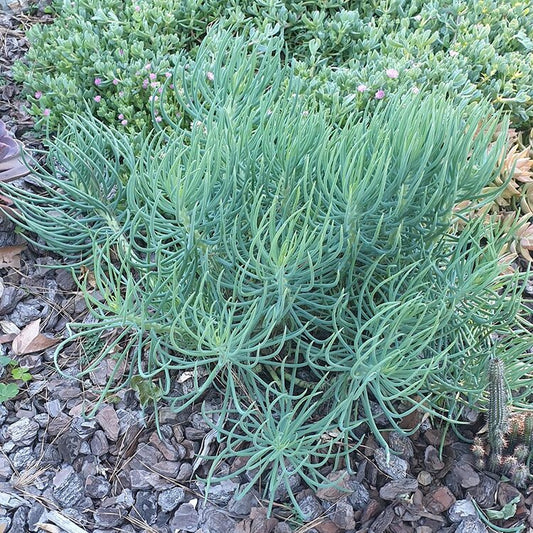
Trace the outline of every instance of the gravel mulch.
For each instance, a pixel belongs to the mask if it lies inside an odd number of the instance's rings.
[[[492,518],[495,526],[533,532],[533,486],[520,491],[502,477],[478,468],[469,444],[425,420],[414,434],[407,438],[383,428],[383,434],[397,454],[387,463],[384,450],[368,437],[351,459],[353,472],[324,470],[339,486],[314,492],[306,488],[297,474],[293,479],[293,489],[308,518],[304,523],[293,514],[287,494],[279,491],[272,518],[267,517],[266,505],[255,488],[240,500],[235,496],[247,481],[246,476],[206,488],[200,480],[210,467],[197,458],[202,453],[216,454],[218,442],[200,415],[200,405],[177,415],[164,405],[159,410],[160,432],[156,431],[154,415],[142,409],[135,391],[124,390],[107,398],[93,418],[83,416],[99,399],[94,391],[103,385],[112,370],[111,362],[104,362],[81,382],[62,377],[54,370],[53,359],[54,346],[47,349],[41,336],[39,349],[12,339],[35,326],[49,338],[61,339],[68,321],[86,319],[85,303],[69,272],[47,268],[59,261],[25,244],[7,220],[0,221],[0,259],[8,247],[22,246],[20,266],[12,256],[9,264],[0,264],[0,355],[12,357],[33,376],[15,398],[0,405],[0,533],[53,532],[82,533],[140,532],[263,533],[339,533],[343,532],[404,533],[474,533],[488,531],[477,508],[502,511],[507,518]],[[10,65],[28,49],[23,33],[31,23],[48,19],[40,8],[30,14],[14,9],[7,11],[3,0],[4,14],[0,16],[0,66],[7,79],[0,87],[0,116],[12,133],[30,148],[40,147],[39,138],[31,133],[31,121],[20,98],[20,89],[10,77]],[[472,410],[462,435],[468,439],[483,431],[484,419]],[[61,354],[64,373],[74,375],[79,370],[75,346]],[[223,466],[228,473],[239,467],[237,460]],[[404,427],[419,421],[415,412]],[[204,401],[217,402],[215,395]]]

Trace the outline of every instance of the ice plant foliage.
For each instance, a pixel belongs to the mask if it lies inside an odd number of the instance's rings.
[[[248,43],[244,38],[221,32],[199,47],[195,60],[166,80],[160,102],[151,103],[167,127],[147,138],[139,155],[126,135],[91,118],[76,117],[51,145],[49,165],[38,173],[43,189],[37,193],[3,185],[22,214],[20,223],[37,244],[63,254],[70,267],[92,272],[91,281],[79,281],[94,320],[70,324],[70,336],[55,354],[59,365],[64,345],[83,340],[83,378],[107,358],[115,359],[124,376],[112,375],[103,395],[144,378],[178,410],[201,400],[206,392],[218,389],[221,401],[207,418],[227,445],[213,463],[210,481],[216,479],[218,463],[228,456],[243,456],[270,498],[281,485],[292,495],[288,478],[296,472],[313,487],[323,483],[321,468],[329,460],[343,460],[350,468],[350,455],[363,424],[386,446],[373,420],[376,403],[396,429],[400,418],[416,409],[453,421],[463,405],[482,399],[487,366],[492,356],[506,363],[509,387],[517,391],[514,402],[524,402],[531,385],[531,336],[521,322],[521,274],[507,272],[499,256],[508,238],[494,223],[480,219],[466,220],[459,236],[450,229],[464,213],[453,208],[462,201],[478,206],[494,198],[481,192],[496,176],[505,138],[492,139],[499,117],[487,118],[490,106],[465,109],[436,94],[388,96],[374,114],[348,120],[341,128],[328,108],[298,97],[297,80],[281,60],[282,40]],[[178,111],[165,106],[171,86],[185,121],[174,122]]]

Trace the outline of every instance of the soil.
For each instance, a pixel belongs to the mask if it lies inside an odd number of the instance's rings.
[[[301,520],[294,514],[286,493],[280,493],[272,517],[268,517],[258,486],[239,500],[236,495],[248,480],[244,477],[207,487],[200,481],[210,466],[197,460],[200,453],[216,453],[217,443],[196,406],[178,416],[165,406],[160,407],[160,432],[156,430],[153,414],[141,408],[136,392],[126,389],[101,405],[93,419],[83,415],[99,398],[92,391],[103,384],[113,368],[105,361],[83,381],[68,379],[79,371],[75,347],[64,351],[61,362],[66,376],[58,375],[53,362],[54,347],[45,339],[62,339],[67,322],[87,320],[86,306],[69,271],[47,268],[59,263],[59,259],[32,247],[14,232],[14,226],[5,217],[0,223],[0,255],[20,245],[20,265],[14,256],[8,265],[0,264],[0,356],[10,356],[32,376],[14,398],[0,405],[0,533],[47,532],[84,533],[131,532],[274,533],[407,532],[426,533],[479,532],[506,528],[510,531],[533,531],[533,484],[517,490],[506,477],[492,473],[480,464],[467,441],[487,430],[482,416],[474,410],[465,413],[465,424],[461,437],[423,420],[418,431],[406,438],[383,427],[383,434],[396,454],[387,463],[384,452],[370,436],[352,457],[351,471],[326,469],[324,473],[337,482],[337,487],[312,491],[306,488],[298,474],[293,477],[294,493],[308,520]],[[24,36],[30,24],[49,21],[44,2],[30,12],[21,10],[15,3],[0,16],[0,64],[5,80],[0,86],[0,118],[29,151],[42,149],[40,137],[32,131],[32,121],[10,72],[11,63],[23,56],[28,46]],[[414,413],[405,427],[420,421],[421,413]],[[491,528],[482,522],[493,511]],[[235,469],[237,460],[225,466]]]

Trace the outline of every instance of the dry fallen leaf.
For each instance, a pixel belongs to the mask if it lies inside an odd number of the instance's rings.
[[[84,265],[82,265],[80,269],[80,273],[79,280],[81,282],[85,282],[89,288],[93,289],[96,288],[96,282],[95,278],[94,273],[90,270]]]
[[[62,530],[58,527],[52,524],[42,523],[37,523],[36,526],[37,526],[42,530],[51,533],[61,533]]]
[[[20,253],[27,247],[23,245],[18,245],[16,246],[9,246],[0,248],[0,268],[10,268],[19,269],[21,265],[20,260]]]
[[[0,327],[5,334],[14,334],[15,336],[19,334],[20,333],[20,329],[12,322],[8,320],[0,320]]]
[[[25,355],[31,353],[42,351],[58,343],[60,339],[55,339],[47,337],[40,333],[40,319],[39,319],[32,322],[23,329],[13,340],[12,347],[13,352],[17,355]]]
[[[5,335],[0,335],[0,344],[8,343],[13,341],[15,339],[16,335],[17,334],[3,334]]]

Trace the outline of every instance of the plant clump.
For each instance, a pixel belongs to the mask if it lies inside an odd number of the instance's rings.
[[[331,462],[351,467],[351,453],[365,427],[387,448],[374,420],[376,402],[392,427],[400,431],[399,420],[416,409],[447,420],[456,420],[462,405],[479,402],[485,389],[484,369],[493,354],[505,364],[515,404],[526,403],[532,377],[522,369],[532,364],[532,338],[523,321],[527,311],[520,298],[525,275],[507,271],[508,262],[500,255],[511,237],[494,222],[467,218],[467,212],[455,209],[462,201],[479,208],[498,194],[482,192],[498,175],[506,134],[492,138],[503,117],[491,115],[490,103],[471,109],[437,93],[395,95],[371,112],[339,122],[331,109],[300,95],[301,80],[282,59],[284,39],[253,39],[214,27],[186,69],[177,69],[166,83],[157,107],[162,129],[145,138],[140,152],[122,131],[87,116],[70,119],[61,135],[51,143],[48,166],[36,171],[37,192],[1,185],[21,214],[18,223],[38,246],[63,254],[66,267],[75,269],[93,319],[69,325],[69,336],[55,352],[60,367],[65,344],[83,342],[81,379],[109,357],[115,369],[102,393],[102,398],[132,383],[146,400],[164,398],[178,411],[201,402],[209,391],[218,390],[219,403],[204,415],[224,445],[211,467],[210,482],[220,479],[218,465],[227,457],[241,456],[254,480],[262,480],[269,499],[284,485],[297,508],[289,478],[297,472],[312,488],[328,482],[322,467]],[[180,104],[184,118],[177,121],[166,103],[171,95]],[[460,235],[453,230],[459,218],[465,223]]]
[[[284,40],[285,61],[294,63],[296,75],[303,81],[300,91],[316,96],[343,120],[349,115],[377,105],[394,93],[438,89],[460,102],[475,103],[487,97],[495,108],[511,111],[513,124],[522,129],[531,128],[533,115],[531,88],[533,84],[533,12],[526,2],[484,0],[361,2],[338,0],[326,2],[302,0],[264,2],[256,0],[222,1],[137,0],[130,2],[119,0],[54,0],[51,7],[56,19],[50,24],[33,26],[27,34],[31,47],[24,61],[14,67],[14,76],[24,85],[30,108],[39,125],[57,129],[67,117],[86,109],[107,124],[134,135],[151,127],[150,98],[156,98],[180,53],[193,61],[209,26],[216,21],[225,26],[243,31],[252,25],[259,34],[268,30]]]

